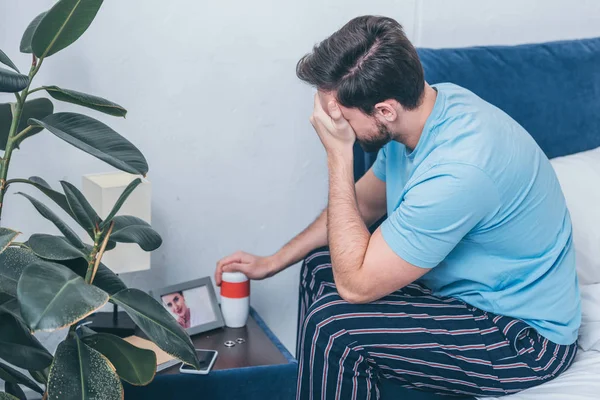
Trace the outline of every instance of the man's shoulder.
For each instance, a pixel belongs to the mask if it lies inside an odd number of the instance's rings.
[[[496,182],[485,169],[485,167],[473,162],[458,159],[438,158],[432,157],[432,159],[420,165],[415,171],[407,185],[407,190],[424,185],[429,186],[434,194],[437,191],[444,191],[448,193],[459,192],[468,192],[472,194],[478,193],[482,196],[481,190],[486,191],[485,195],[497,197],[498,191]]]
[[[456,100],[462,98],[466,100],[473,99],[473,100],[477,99],[481,100],[482,99],[470,90],[454,83],[448,82],[433,84],[432,87],[436,89],[438,93],[444,95],[445,99]]]

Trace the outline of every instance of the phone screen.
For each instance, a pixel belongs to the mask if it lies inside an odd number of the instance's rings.
[[[212,362],[213,358],[216,358],[217,352],[213,350],[195,350],[199,361],[200,370],[207,370],[210,366]],[[193,371],[197,369],[187,364],[182,364],[181,369]]]

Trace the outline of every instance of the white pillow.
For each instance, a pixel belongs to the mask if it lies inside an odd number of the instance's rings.
[[[551,163],[558,177],[571,217],[573,228],[573,237],[575,248],[577,269],[580,285],[586,285],[600,283],[600,147],[595,149],[566,156],[552,159]]]
[[[600,352],[600,284],[591,285],[581,286],[582,321],[579,333],[578,343],[582,350],[586,351],[591,350],[595,350]]]

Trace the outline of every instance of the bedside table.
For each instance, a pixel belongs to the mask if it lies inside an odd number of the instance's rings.
[[[192,340],[196,348],[212,349],[219,352],[217,360],[210,373],[206,375],[184,374],[179,373],[179,363],[158,373],[153,382],[146,386],[134,386],[124,382],[125,400],[193,400],[197,399],[208,400],[216,399],[265,400],[295,400],[297,373],[297,362],[262,320],[256,311],[252,309],[246,327],[237,329],[223,328],[193,336]],[[235,340],[242,337],[246,341],[229,348],[224,345],[224,341]]]
[[[217,350],[218,356],[212,371],[238,368],[287,364],[288,361],[284,355],[269,338],[266,334],[264,330],[259,327],[253,315],[249,317],[246,327],[240,328],[230,328],[226,327],[203,333],[198,334],[191,337],[194,347],[198,349]],[[180,362],[177,365],[167,368],[156,375],[179,374]],[[228,347],[223,344],[227,341],[231,341],[235,342],[239,338],[244,339],[244,343],[237,343],[232,347]]]

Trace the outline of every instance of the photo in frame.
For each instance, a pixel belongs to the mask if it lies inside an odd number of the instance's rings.
[[[165,308],[186,331],[190,335],[204,332],[224,326],[224,321],[218,303],[212,282],[210,276],[154,290],[150,292],[153,297],[162,304]]]

